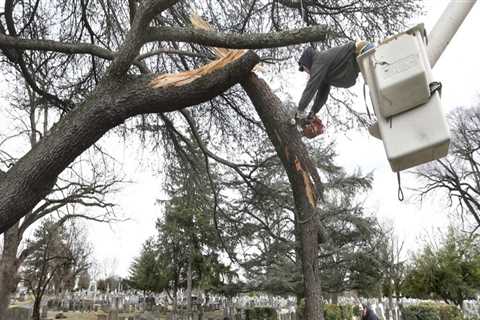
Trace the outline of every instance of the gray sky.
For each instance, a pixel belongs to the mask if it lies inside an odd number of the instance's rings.
[[[115,273],[126,277],[132,259],[138,254],[143,242],[155,233],[155,220],[160,214],[160,209],[155,203],[156,199],[162,198],[160,166],[161,159],[154,157],[137,145],[130,143],[125,144],[112,137],[101,139],[109,145],[109,149],[120,163],[124,163],[125,177],[133,182],[124,187],[115,197],[118,204],[118,212],[130,220],[111,225],[88,224],[89,232],[99,266],[103,273]],[[429,230],[444,228],[448,224],[447,209],[440,200],[424,202],[422,206],[407,198],[414,193],[407,189],[416,186],[416,180],[407,174],[402,174],[402,182],[407,199],[404,203],[397,200],[397,188],[396,175],[390,170],[381,141],[369,136],[365,132],[353,131],[342,133],[327,132],[321,139],[337,139],[338,163],[352,171],[359,167],[365,172],[374,171],[374,187],[365,200],[367,205],[381,220],[392,223],[400,239],[405,240],[406,248],[413,250],[418,247],[418,236]],[[445,113],[459,106],[470,106],[479,99],[480,89],[479,81],[475,76],[480,71],[480,60],[478,56],[480,48],[478,32],[480,28],[480,6],[478,3],[467,18],[433,70],[435,77],[443,83],[442,100]],[[447,4],[448,0],[426,0],[425,5],[426,16],[418,21],[413,21],[412,25],[423,22],[429,32]],[[291,96],[298,100],[307,79],[295,71],[291,71],[291,78],[299,79],[292,86]],[[0,131],[4,133],[8,125],[2,116]],[[358,94],[362,99],[358,100],[359,110],[363,110],[363,96]],[[0,111],[3,115],[8,106],[1,104]],[[355,90],[360,94],[360,85]],[[143,161],[138,159],[143,154]]]
[[[428,232],[444,228],[448,225],[447,208],[441,201],[428,201],[420,205],[409,198],[414,192],[407,190],[416,186],[416,180],[407,174],[402,174],[402,183],[407,199],[403,202],[398,202],[396,175],[392,172],[386,159],[382,142],[363,132],[352,131],[343,133],[327,133],[322,139],[337,139],[338,163],[353,171],[359,167],[365,172],[374,171],[374,186],[365,201],[368,208],[383,221],[393,225],[399,238],[405,241],[405,249],[414,250],[421,245],[418,238]],[[118,197],[121,209],[131,220],[111,226],[93,225],[91,231],[92,237],[95,241],[95,249],[99,263],[115,261],[117,266],[114,271],[121,275],[127,275],[129,266],[134,256],[138,254],[144,240],[155,233],[154,221],[160,214],[159,207],[155,205],[155,199],[161,198],[160,177],[153,176],[150,165],[138,166],[136,162],[126,161],[126,170],[128,177],[137,183],[127,186]],[[475,102],[480,92],[480,86],[473,75],[480,70],[480,62],[478,55],[480,44],[472,39],[478,39],[478,32],[480,25],[480,5],[476,4],[434,68],[434,76],[443,83],[442,98],[443,107],[446,113],[458,106],[470,106]],[[423,21],[428,32],[446,7],[448,0],[425,0],[425,18],[418,21],[413,21],[412,26]],[[297,101],[307,79],[294,70],[286,78],[295,78],[291,94]],[[130,147],[123,148],[122,156],[127,160],[132,156]],[[363,97],[358,103],[363,109]],[[355,90],[361,95],[359,85]]]

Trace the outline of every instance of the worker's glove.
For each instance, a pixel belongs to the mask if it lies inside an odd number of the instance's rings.
[[[306,120],[308,116],[306,112],[304,111],[297,110],[295,114],[295,119],[298,121],[304,121]]]

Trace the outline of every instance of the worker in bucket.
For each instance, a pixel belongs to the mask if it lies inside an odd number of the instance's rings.
[[[353,86],[360,70],[356,60],[356,57],[373,48],[373,44],[366,41],[360,40],[361,41],[351,42],[344,45],[322,51],[318,51],[311,47],[306,48],[298,61],[299,67],[299,71],[303,71],[309,74],[309,79],[299,102],[297,111],[295,116],[296,120],[302,123],[313,120],[320,121],[315,115],[319,112],[322,107],[326,103],[331,86],[342,88],[348,88]],[[315,99],[310,112],[306,112],[306,108],[315,95]]]

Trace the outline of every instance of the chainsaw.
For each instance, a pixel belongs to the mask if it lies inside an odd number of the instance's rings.
[[[291,120],[291,124],[296,126],[298,131],[306,137],[312,139],[323,133],[325,128],[321,120],[315,115],[302,119],[296,118],[296,117]]]

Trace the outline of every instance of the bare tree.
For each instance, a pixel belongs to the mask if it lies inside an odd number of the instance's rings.
[[[449,207],[453,207],[463,220],[465,225],[472,232],[476,232],[480,226],[480,173],[479,169],[480,163],[480,110],[477,106],[472,108],[459,108],[452,112],[449,116],[451,126],[452,138],[449,156],[422,167],[416,171],[416,175],[425,181],[425,185],[418,189],[420,199],[437,194],[442,195],[446,193],[449,200]]]
[[[86,240],[84,232],[73,224],[68,226],[63,224],[59,225],[52,220],[46,219],[42,223],[34,232],[34,237],[27,246],[32,248],[32,253],[25,262],[25,268],[22,272],[24,282],[34,295],[33,320],[40,320],[40,308],[42,300],[49,291],[50,287],[52,292],[58,292],[74,283],[77,276],[89,268],[90,262],[91,249]]]
[[[70,220],[79,219],[101,222],[111,222],[115,220],[112,209],[113,204],[105,200],[105,196],[109,191],[114,183],[114,180],[104,184],[99,181],[97,183],[87,184],[72,183],[63,186],[63,197],[55,199],[47,197],[40,205],[23,219],[8,229],[3,235],[4,245],[1,253],[0,268],[0,316],[5,313],[8,306],[10,294],[14,293],[19,280],[17,273],[22,264],[32,253],[35,248],[34,246],[27,246],[22,248],[21,244],[26,230],[32,225],[45,217],[56,215],[58,218],[55,224],[59,226]],[[105,211],[93,214],[79,210],[80,205],[87,208],[94,207],[103,208]]]
[[[116,186],[120,181],[101,160],[105,155],[98,151],[96,155],[84,155],[71,164],[56,180],[55,184],[51,189],[49,195],[38,204],[36,208],[11,227],[3,234],[4,246],[1,251],[0,270],[0,318],[6,317],[5,313],[7,309],[10,295],[15,292],[19,280],[18,273],[19,268],[29,255],[36,249],[32,246],[22,248],[22,242],[27,229],[37,222],[48,216],[57,215],[59,219],[54,223],[60,225],[73,219],[81,218],[99,222],[112,222],[116,219],[113,210],[114,204],[107,200],[107,193],[116,191]],[[18,130],[19,134],[14,135],[17,142],[21,141],[22,136],[26,136],[32,149],[45,136],[48,117],[47,107],[38,102],[34,93],[28,91],[24,98],[20,93],[12,103],[15,110],[19,112],[16,122],[20,123]],[[44,125],[42,131],[36,128],[42,120]],[[97,212],[87,212],[93,208],[97,208]],[[11,157],[8,161],[14,163],[15,159]],[[24,121],[25,117],[29,121]]]

